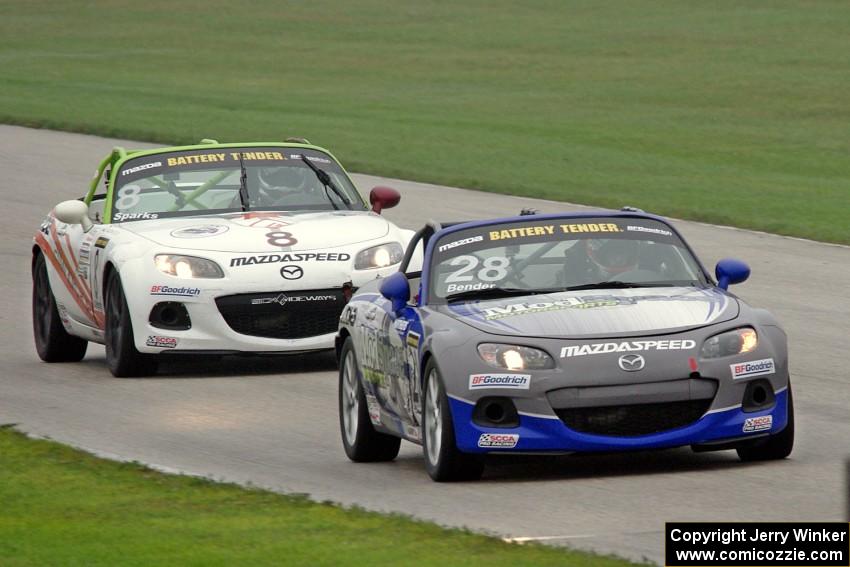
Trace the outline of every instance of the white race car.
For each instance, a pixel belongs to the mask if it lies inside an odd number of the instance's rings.
[[[49,362],[82,360],[89,341],[105,344],[108,367],[115,376],[137,376],[155,373],[161,353],[235,354],[301,352],[333,348],[339,317],[352,292],[368,281],[394,272],[413,233],[399,228],[380,216],[381,209],[395,206],[401,197],[393,188],[375,187],[370,194],[371,211],[339,163],[324,149],[304,143],[221,144],[206,139],[199,145],[130,152],[118,147],[102,161],[84,199],[60,202],[42,223],[33,240],[33,318],[35,342],[40,359]],[[106,193],[96,194],[102,178]]]

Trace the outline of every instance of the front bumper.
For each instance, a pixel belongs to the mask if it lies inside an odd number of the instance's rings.
[[[711,410],[696,421],[686,426],[654,434],[627,437],[589,434],[571,430],[556,416],[519,414],[519,427],[507,428],[481,427],[473,421],[473,402],[450,396],[450,403],[458,447],[461,451],[471,453],[504,452],[580,452],[623,451],[664,448],[742,440],[776,434],[784,429],[788,421],[788,391],[785,387],[775,393],[776,399],[772,407],[763,411],[745,412],[740,406],[724,409]],[[478,442],[483,434],[518,435],[515,446],[509,449],[480,448]],[[752,431],[745,431],[747,420],[769,416],[772,422],[769,428]]]

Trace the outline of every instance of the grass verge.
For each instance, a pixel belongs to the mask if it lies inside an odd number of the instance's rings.
[[[505,0],[459,2],[367,0],[354,3],[323,0],[301,3],[259,0],[244,5],[224,0],[117,0],[85,3],[7,0],[0,4],[0,121],[170,143],[214,137],[224,141],[280,139],[295,134],[331,148],[352,170],[493,191],[613,207],[629,204],[663,214],[848,244],[850,240],[850,139],[847,135],[850,52],[846,47],[850,2],[778,0],[767,3],[614,0],[610,2],[543,0],[523,4]]]
[[[511,545],[497,539],[396,516],[390,516],[312,502],[307,499],[184,476],[162,474],[137,464],[108,461],[51,441],[31,439],[8,427],[1,427],[0,434],[0,561],[5,567],[56,565],[202,565],[419,565],[423,566],[466,565],[502,565],[630,567],[627,561],[535,545]]]

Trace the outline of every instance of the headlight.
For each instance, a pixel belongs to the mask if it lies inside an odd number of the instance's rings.
[[[154,258],[157,269],[166,274],[182,278],[224,278],[223,270],[213,261],[206,259],[189,256],[166,254],[159,254]]]
[[[356,255],[354,269],[359,270],[370,269],[386,267],[391,265],[398,264],[403,258],[403,251],[401,245],[396,242],[376,246],[362,250]]]
[[[534,369],[550,369],[555,367],[554,360],[545,352],[541,350],[524,346],[492,343],[483,343],[478,346],[478,352],[481,358],[488,364],[492,366],[511,370]]]
[[[741,354],[749,352],[755,349],[758,344],[758,340],[756,332],[753,328],[744,327],[716,335],[706,340],[702,346],[701,353],[701,358],[713,358]]]

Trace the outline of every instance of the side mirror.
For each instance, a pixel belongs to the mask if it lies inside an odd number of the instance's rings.
[[[380,286],[380,292],[382,296],[392,302],[392,309],[395,314],[401,311],[407,304],[410,298],[410,287],[409,282],[405,274],[401,272],[396,272],[384,279]]]
[[[83,231],[87,232],[92,228],[93,224],[89,218],[88,213],[88,207],[84,202],[77,200],[68,200],[60,203],[55,207],[53,213],[57,220],[66,224],[78,224],[82,225]]]
[[[750,273],[750,269],[748,265],[742,261],[730,258],[726,258],[719,261],[716,266],[715,273],[720,288],[726,290],[729,285],[741,283],[748,279]]]
[[[372,211],[378,214],[382,213],[382,210],[394,207],[399,203],[401,196],[397,190],[389,187],[375,186],[370,193],[370,203],[372,206]]]

